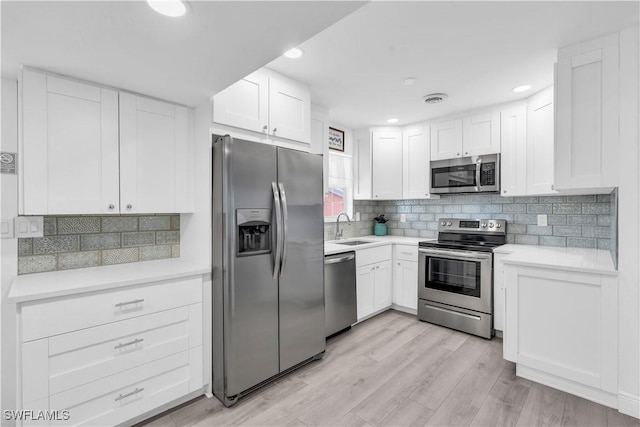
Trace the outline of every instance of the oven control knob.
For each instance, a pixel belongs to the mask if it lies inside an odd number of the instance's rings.
[[[446,222],[444,221],[442,221],[441,224],[441,226],[446,226]]]
[[[453,225],[452,224],[451,220],[450,222],[449,220],[446,225],[449,226]]]
[[[502,226],[502,224],[501,223],[497,223],[496,226],[496,228],[501,228]]]
[[[487,223],[483,223],[481,224],[482,228],[486,228],[487,227]]]
[[[494,223],[489,223],[489,228],[494,228]]]

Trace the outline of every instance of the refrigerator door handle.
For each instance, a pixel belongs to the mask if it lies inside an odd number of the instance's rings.
[[[282,214],[281,209],[280,194],[276,182],[272,182],[272,187],[275,211],[276,213],[276,241],[274,251],[274,256],[273,277],[274,279],[278,277],[280,272],[281,258],[283,226],[282,223]]]
[[[286,241],[287,237],[288,225],[288,208],[286,196],[284,186],[282,183],[279,183],[280,196],[282,207],[282,222],[283,226],[282,241],[281,260],[280,273],[284,270],[287,258],[287,246],[288,246]]]

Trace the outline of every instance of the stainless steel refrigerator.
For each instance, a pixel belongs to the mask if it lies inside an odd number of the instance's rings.
[[[321,358],[325,349],[325,326],[323,269],[324,265],[322,163],[322,156],[226,137],[217,138],[213,146],[213,293],[213,392],[227,407],[236,403],[238,398],[280,375],[312,360]]]

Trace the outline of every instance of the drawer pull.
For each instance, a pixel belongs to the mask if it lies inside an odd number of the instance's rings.
[[[114,347],[114,349],[118,350],[119,349],[132,345],[140,343],[144,341],[144,339],[136,339],[127,343],[121,343]]]
[[[141,303],[144,302],[144,299],[138,299],[134,300],[125,302],[121,302],[117,304],[115,304],[115,307],[118,308],[128,305]]]
[[[400,252],[401,254],[408,255],[412,255],[412,252],[406,252],[402,251],[404,252]]]
[[[121,394],[117,397],[115,399],[116,402],[144,391],[144,388],[137,388],[133,391],[125,394]]]

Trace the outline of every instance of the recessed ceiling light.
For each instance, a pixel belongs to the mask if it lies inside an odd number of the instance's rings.
[[[512,89],[512,91],[517,93],[526,91],[530,89],[531,89],[531,85],[521,85],[523,86],[519,86]]]
[[[189,6],[187,2],[183,0],[147,0],[148,5],[155,11],[163,15],[171,17],[179,17],[185,15],[189,9]]]
[[[443,93],[434,93],[432,94],[426,95],[421,99],[427,104],[437,104],[445,101],[448,97],[449,96]]]
[[[396,123],[400,120],[396,118],[391,118],[386,121],[389,123]]]
[[[304,53],[300,48],[294,47],[284,53],[284,56],[291,59],[295,59],[300,58],[303,54]]]
[[[410,78],[405,78],[401,80],[402,85],[409,86],[414,84],[416,80],[417,79],[413,78],[408,77]]]

